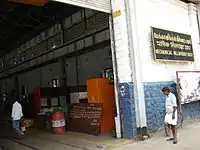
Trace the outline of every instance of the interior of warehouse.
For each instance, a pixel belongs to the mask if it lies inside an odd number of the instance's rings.
[[[53,24],[48,26],[42,30],[38,30],[37,34],[21,43],[18,47],[14,48],[8,53],[1,58],[1,75],[0,80],[2,112],[1,113],[1,119],[6,119],[10,118],[12,106],[14,99],[19,99],[23,109],[23,114],[24,126],[27,131],[34,128],[56,134],[61,134],[70,131],[84,133],[94,135],[100,135],[108,132],[110,137],[115,136],[115,119],[116,113],[114,87],[113,62],[111,49],[109,23],[109,14],[89,9],[68,6],[67,3],[65,9],[72,10],[70,15],[65,14],[66,17],[56,20]],[[44,7],[48,5],[66,5],[55,2],[48,2]],[[38,15],[37,12],[32,12],[31,16]],[[56,17],[52,15],[51,17]]]

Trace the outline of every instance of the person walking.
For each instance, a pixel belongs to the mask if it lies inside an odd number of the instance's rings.
[[[173,136],[174,137],[167,140],[169,141],[173,141],[173,144],[177,144],[177,123],[178,119],[177,112],[177,101],[176,96],[172,93],[171,93],[169,88],[168,87],[164,87],[162,90],[162,91],[165,96],[166,103],[165,104],[165,112],[166,110],[165,120],[164,120],[167,125],[168,125],[170,129],[171,128]]]
[[[12,125],[14,130],[17,135],[17,138],[21,138],[25,135],[24,134],[20,129],[20,121],[22,116],[23,118],[22,108],[21,104],[17,101],[19,100],[15,100],[15,102],[12,107],[12,117],[11,115],[12,119]]]

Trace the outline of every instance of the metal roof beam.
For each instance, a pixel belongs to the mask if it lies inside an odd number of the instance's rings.
[[[28,14],[28,17],[34,21],[40,24],[41,26],[42,23],[38,20],[32,16],[30,15],[32,14]]]

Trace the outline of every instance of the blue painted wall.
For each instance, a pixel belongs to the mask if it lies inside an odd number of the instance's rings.
[[[173,91],[173,92],[177,97],[176,83],[174,82],[150,82],[148,83],[144,83],[145,101],[146,105],[147,123],[147,128],[148,132],[154,132],[156,131],[164,128],[164,118],[165,100],[164,96],[162,92],[162,88],[166,86],[171,87],[172,87]],[[133,138],[137,136],[136,114],[135,111],[134,94],[134,90],[133,92],[134,87],[133,83],[121,83],[119,84],[120,94],[120,103],[122,114],[122,125],[123,137],[126,138]],[[199,118],[200,116],[200,102],[193,102],[195,103],[186,104],[182,105],[183,114],[185,119]]]
[[[191,119],[200,118],[200,102],[194,102],[192,103],[183,105],[182,107],[184,118],[185,119]]]
[[[146,104],[147,122],[147,126],[148,132],[153,132],[164,128],[164,113],[163,111],[165,107],[165,101],[164,96],[162,92],[162,88],[166,86],[171,87],[173,87],[173,91],[176,96],[177,96],[176,83],[174,82],[152,82],[148,83],[144,83],[145,100]],[[200,116],[200,102],[193,102],[195,103],[186,104],[182,105],[182,107],[184,118],[185,119],[199,118]]]

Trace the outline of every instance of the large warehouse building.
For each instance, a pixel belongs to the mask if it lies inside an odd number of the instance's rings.
[[[184,92],[184,85],[181,80],[186,76],[184,73],[190,73],[191,76],[199,79],[200,63],[200,49],[199,45],[200,37],[199,23],[200,8],[197,2],[174,0],[110,0],[61,0],[34,0],[30,1],[22,0],[1,1],[0,24],[0,84],[2,105],[7,107],[3,112],[3,116],[10,114],[14,92],[21,101],[25,118],[30,118],[34,120],[34,124],[42,128],[39,124],[43,121],[42,116],[54,107],[61,107],[66,110],[66,118],[70,118],[65,125],[68,126],[67,130],[78,132],[97,134],[114,130],[116,138],[134,138],[139,135],[143,136],[163,128],[164,108],[164,97],[161,90],[164,86],[171,86],[182,106],[182,111],[184,118],[188,119],[200,117],[200,104],[198,95],[199,91],[191,86],[191,91]],[[86,124],[83,116],[79,121],[76,115],[80,115],[80,110],[91,108],[96,110],[101,106],[101,119],[96,118],[96,120],[89,120],[88,131],[84,127],[80,129],[81,123]],[[72,112],[77,113],[74,117]],[[188,86],[192,81],[188,81]],[[104,119],[107,113],[107,119]],[[76,109],[80,109],[78,113]],[[47,125],[43,128],[47,129]]]

